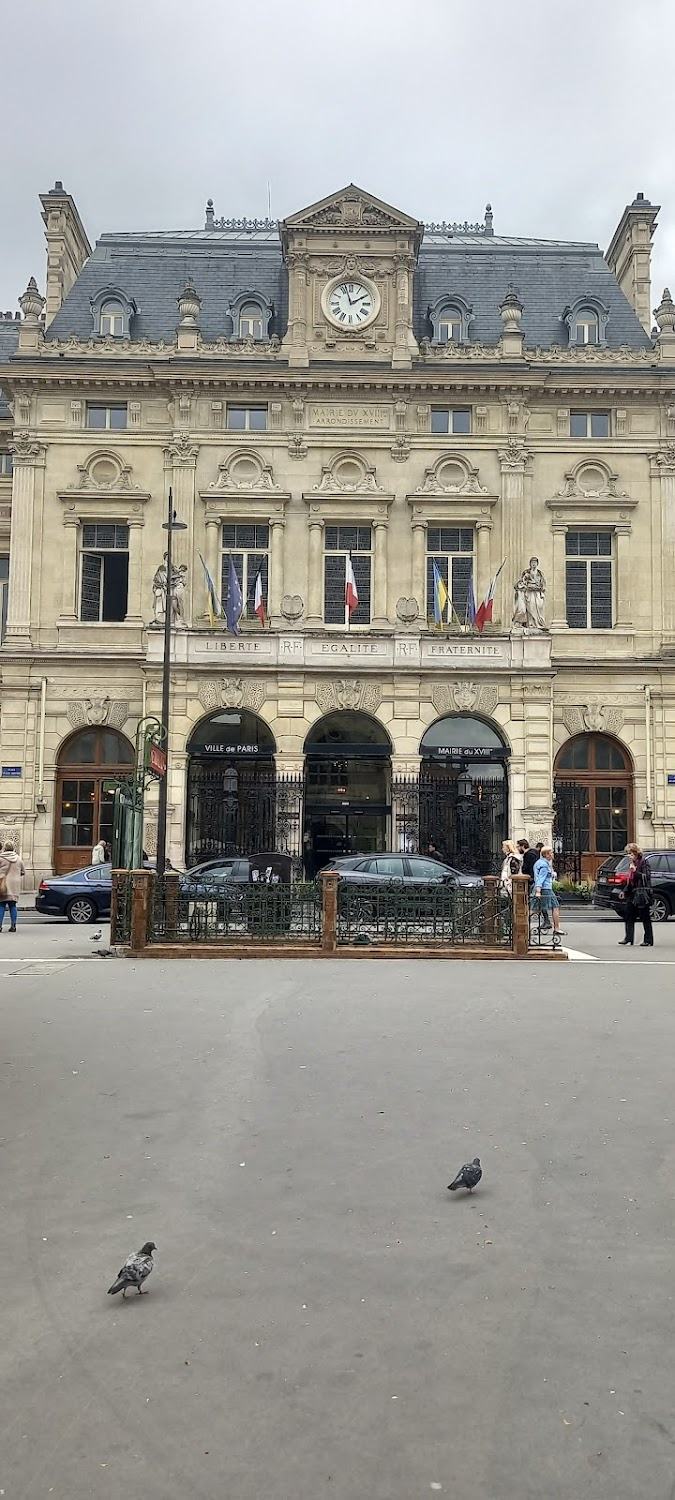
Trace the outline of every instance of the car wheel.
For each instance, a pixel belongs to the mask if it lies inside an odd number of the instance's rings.
[[[95,906],[91,899],[84,897],[75,897],[68,905],[66,909],[66,915],[69,922],[75,924],[84,924],[92,922],[96,919],[97,911]]]
[[[651,908],[651,914],[653,921],[659,922],[663,922],[667,921],[671,913],[670,905],[666,897],[660,893],[654,896]]]

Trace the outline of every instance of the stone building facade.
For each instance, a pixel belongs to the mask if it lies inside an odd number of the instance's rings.
[[[342,849],[440,848],[452,862],[491,868],[502,836],[556,837],[562,860],[584,875],[632,836],[648,847],[675,847],[675,307],[665,291],[650,327],[650,246],[658,210],[640,195],[624,212],[605,258],[595,245],[499,237],[489,207],[483,224],[427,226],[352,185],[278,224],[218,220],[210,201],[199,232],[104,235],[92,251],[72,199],[59,184],[41,197],[48,249],[45,297],[32,280],[20,301],[22,318],[0,317],[0,529],[10,563],[2,650],[0,823],[17,839],[33,877],[87,863],[92,843],[110,828],[109,779],[128,773],[138,721],[161,710],[161,570],[169,487],[182,530],[174,540],[179,577],[170,732],[168,853],[177,866],[216,854],[286,847],[309,872]],[[206,569],[222,603],[235,570],[245,600],[238,636],[209,617]],[[534,558],[544,580],[543,621],[514,613],[514,586]],[[496,575],[492,621],[480,634],[470,623],[472,593],[480,604]],[[350,617],[345,611],[345,576],[351,562],[360,601]],[[149,796],[144,842],[153,850],[157,818]],[[266,618],[255,615],[256,579]]]

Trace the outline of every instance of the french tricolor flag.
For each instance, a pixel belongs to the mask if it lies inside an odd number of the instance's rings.
[[[505,564],[504,560],[491,581],[488,592],[475,614],[474,624],[481,634],[486,623],[492,623],[493,607],[497,581],[502,570]]]
[[[263,627],[265,624],[265,601],[263,592],[262,575],[260,569],[257,574],[255,582],[254,605],[254,612],[259,618]]]
[[[346,559],[345,584],[345,606],[350,618],[357,606],[359,601],[351,555],[349,553]]]

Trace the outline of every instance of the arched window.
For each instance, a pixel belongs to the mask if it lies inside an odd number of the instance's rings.
[[[262,340],[264,336],[263,314],[260,305],[254,302],[248,302],[241,307],[239,318],[239,335],[242,339],[248,337],[258,340]]]
[[[462,318],[458,309],[452,306],[447,306],[442,311],[438,320],[438,343],[443,344],[450,342],[460,343],[462,339]]]
[[[90,864],[93,847],[101,839],[111,842],[114,790],[109,783],[132,772],[134,760],[133,747],[123,735],[113,729],[93,727],[79,731],[64,744],[59,754],[57,784],[54,863],[56,874],[83,868]]]
[[[616,740],[599,732],[575,736],[564,745],[556,758],[554,770],[554,841],[556,869],[577,879],[593,877],[598,867],[609,855],[621,853],[633,833],[633,775],[628,753]]]
[[[258,715],[241,707],[220,709],[204,717],[194,728],[188,742],[188,782],[186,840],[186,865],[192,866],[211,858],[261,853],[277,849],[275,760],[276,742],[271,729]]]
[[[125,312],[120,302],[114,300],[110,300],[103,303],[100,314],[100,332],[101,336],[124,337]]]
[[[597,313],[591,308],[586,307],[580,309],[575,316],[573,328],[574,332],[573,342],[577,345],[599,344],[599,322]]]
[[[459,344],[468,342],[470,325],[473,320],[472,309],[460,296],[442,297],[428,309],[428,318],[431,325],[433,343],[439,345],[451,343]]]
[[[609,318],[609,310],[598,298],[585,294],[566,307],[561,318],[567,329],[569,346],[605,345],[607,325]]]
[[[506,765],[510,752],[498,727],[470,713],[448,714],[428,727],[420,743],[421,761],[419,783],[419,849],[423,854],[432,843],[452,867],[487,874],[496,872],[500,864],[501,842],[508,834],[508,781]]]

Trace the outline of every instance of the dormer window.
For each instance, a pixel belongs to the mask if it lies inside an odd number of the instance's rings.
[[[252,339],[256,341],[264,341],[268,339],[274,309],[272,303],[263,295],[252,289],[239,295],[229,307],[229,316],[232,321],[232,332],[231,337],[235,340]]]
[[[131,321],[137,311],[136,304],[120,287],[108,285],[100,290],[91,301],[91,309],[94,333],[100,337],[120,339],[131,339]]]
[[[432,331],[432,342],[437,345],[468,343],[470,323],[474,320],[472,310],[460,297],[443,297],[432,307],[428,308],[428,317]]]
[[[606,331],[609,314],[608,309],[595,297],[582,297],[566,308],[561,318],[568,330],[569,347],[602,346],[606,343]]]
[[[100,332],[101,336],[123,337],[124,331],[124,310],[119,302],[111,300],[106,302],[102,305],[100,317]]]

